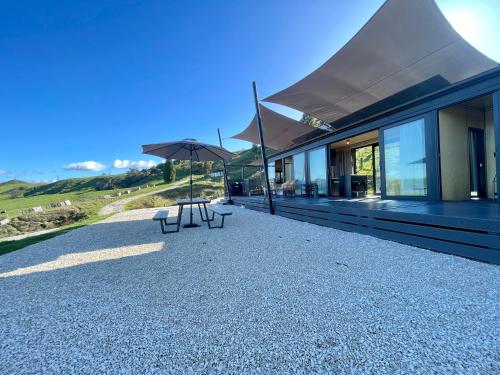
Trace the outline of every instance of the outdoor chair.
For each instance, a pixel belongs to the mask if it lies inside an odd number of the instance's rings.
[[[317,197],[318,195],[318,188],[317,184],[302,184],[301,187],[301,195],[307,197]]]
[[[295,181],[291,181],[289,182],[285,182],[282,186],[283,192],[283,196],[290,197],[295,197],[296,188],[296,184]]]

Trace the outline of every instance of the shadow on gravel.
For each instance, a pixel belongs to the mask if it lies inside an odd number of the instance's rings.
[[[141,219],[98,223],[73,230],[66,233],[6,255],[0,256],[0,278],[18,276],[41,272],[48,272],[63,268],[73,267],[85,264],[101,262],[136,256],[142,256],[149,253],[162,250],[169,236],[180,234],[178,233],[165,235],[161,233],[159,224],[148,218]],[[177,218],[172,217],[172,222]]]

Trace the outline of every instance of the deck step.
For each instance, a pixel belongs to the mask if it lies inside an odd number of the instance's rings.
[[[488,206],[481,212],[481,207],[472,202],[451,203],[402,201],[398,202],[359,202],[345,200],[337,201],[324,199],[308,200],[300,199],[278,199],[273,202],[275,213],[280,216],[328,227],[365,234],[414,246],[496,264],[500,264],[500,215],[496,215],[500,210],[495,206]],[[234,203],[256,211],[269,212],[269,203],[262,198],[234,197]],[[482,217],[473,213],[486,212]]]

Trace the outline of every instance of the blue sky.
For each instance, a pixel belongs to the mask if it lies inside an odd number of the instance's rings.
[[[251,82],[256,79],[262,98],[284,88],[311,72],[342,47],[382,4],[382,0],[361,0],[353,2],[327,0],[225,1],[46,1],[1,1],[0,6],[0,123],[1,130],[0,181],[15,178],[31,181],[47,181],[61,178],[123,172],[130,164],[161,160],[141,154],[141,144],[193,137],[209,143],[217,143],[216,127],[220,127],[225,138],[244,128],[254,114]],[[487,55],[500,62],[500,24],[500,0],[438,0],[438,5],[466,39]],[[225,146],[233,151],[249,145],[242,142],[225,139]],[[294,117],[300,116],[297,112],[281,107],[280,111]],[[116,159],[130,161],[116,165],[125,169],[112,168]]]

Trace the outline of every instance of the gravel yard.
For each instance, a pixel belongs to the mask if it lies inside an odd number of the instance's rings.
[[[0,257],[0,373],[187,373],[194,372],[213,373],[256,372],[271,373],[329,372],[340,373],[471,373],[492,374],[500,372],[500,267],[432,252],[357,234],[344,232],[235,207],[224,228],[210,230],[205,226],[162,236],[158,223],[150,221],[155,209],[122,212],[104,221]]]

